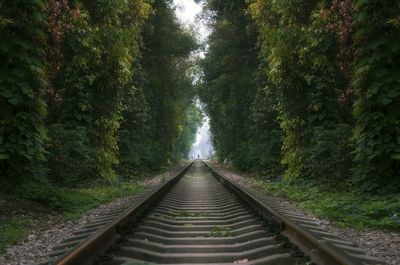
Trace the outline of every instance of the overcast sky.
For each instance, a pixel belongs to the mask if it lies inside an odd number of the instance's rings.
[[[204,24],[197,16],[201,13],[203,7],[199,4],[197,4],[192,0],[173,0],[176,7],[175,11],[178,18],[185,27],[194,28],[197,35],[196,37],[201,41],[205,41],[209,33],[209,32]],[[191,160],[199,156],[204,159],[209,157],[213,150],[211,142],[210,133],[209,118],[205,116],[204,122],[201,127],[198,131],[196,136],[196,140],[192,147],[190,155]],[[201,53],[197,54],[201,56]]]
[[[202,9],[201,5],[197,4],[192,0],[174,0],[174,4],[176,5],[176,13],[178,18],[185,24],[193,24],[195,21],[196,16],[200,13]]]
[[[202,42],[206,41],[209,34],[209,31],[203,22],[198,16],[202,10],[202,5],[196,3],[192,0],[174,0],[174,4],[176,8],[175,12],[178,18],[184,26],[194,29],[196,33],[196,37]]]

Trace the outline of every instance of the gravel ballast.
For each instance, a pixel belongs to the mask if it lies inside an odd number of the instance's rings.
[[[396,232],[373,230],[370,229],[361,231],[347,228],[339,228],[334,225],[334,223],[326,219],[318,217],[315,215],[307,211],[300,208],[292,202],[284,198],[276,197],[277,200],[283,205],[292,210],[300,213],[316,223],[321,227],[345,240],[351,241],[357,246],[364,250],[368,255],[379,258],[391,265],[400,265],[400,233]],[[238,174],[234,173],[220,165],[216,164],[211,165],[230,179],[241,185],[254,190],[251,179]],[[268,191],[257,189],[257,192],[267,193]]]
[[[44,216],[41,214],[40,218],[41,226],[46,227],[35,231],[31,231],[30,235],[22,242],[7,249],[4,253],[0,255],[0,265],[18,265],[35,264],[49,259],[47,255],[51,252],[53,247],[70,237],[84,226],[92,222],[104,214],[139,197],[144,196],[149,189],[151,189],[160,184],[167,179],[177,174],[182,169],[180,168],[168,172],[145,180],[142,183],[148,187],[145,191],[140,193],[114,200],[114,201],[97,207],[89,211],[85,214],[81,216],[78,220],[68,221],[63,220],[60,215],[50,212]]]

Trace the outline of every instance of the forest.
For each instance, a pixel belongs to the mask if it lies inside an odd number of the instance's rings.
[[[1,0],[0,6],[0,185],[2,193],[46,203],[57,200],[57,187],[74,187],[87,183],[114,183],[119,180],[132,178],[144,172],[152,172],[171,165],[188,156],[197,128],[201,124],[202,116],[194,101],[194,89],[191,78],[194,62],[188,57],[199,46],[192,32],[179,24],[169,0],[146,1],[142,0],[127,1],[47,0]]]
[[[204,15],[212,29],[205,58],[200,63],[203,72],[202,81],[198,88],[200,97],[211,120],[211,128],[218,159],[222,161],[230,161],[235,168],[244,171],[256,172],[271,179],[282,178],[290,182],[311,182],[337,189],[354,190],[375,194],[400,191],[400,5],[398,1],[356,0],[301,0],[297,1],[277,0],[233,0],[228,2],[221,0],[205,1],[206,10]]]
[[[376,244],[391,258],[399,259],[400,201],[400,1],[385,0],[0,0],[0,264],[14,253],[13,247],[51,227],[64,223],[68,235],[76,232],[69,221],[75,221],[97,207],[136,196],[142,200],[149,189],[153,197],[140,214],[151,212],[150,208],[182,177],[187,179],[176,188],[169,205],[172,210],[161,209],[173,224],[180,218],[212,218],[222,218],[218,212],[215,217],[197,208],[204,207],[212,214],[230,207],[218,205],[220,192],[225,194],[223,204],[233,202],[235,187],[228,192],[219,186],[234,186],[215,170],[240,175],[239,183],[295,203],[298,208],[334,223],[335,228],[376,229],[364,237],[375,256]],[[213,154],[209,162],[196,161],[190,169],[189,157],[199,157],[192,151],[203,127],[209,121]],[[194,239],[205,236],[214,242],[214,233],[229,238],[237,232],[220,225],[210,228],[208,222]],[[185,25],[178,15],[179,3],[196,4],[201,11],[185,10],[198,18],[190,25]],[[178,223],[174,232],[164,230],[165,234],[194,232],[192,223]],[[274,232],[285,223],[273,224],[273,217],[262,222]],[[241,197],[237,204],[244,211],[254,211]],[[260,211],[248,213],[258,224]],[[233,264],[248,262],[250,258],[240,256]],[[190,214],[186,208],[192,202],[196,211]],[[159,255],[170,255],[173,245]],[[361,238],[357,231],[345,237]],[[208,248],[216,258],[213,245]],[[160,216],[160,227],[166,225]],[[286,245],[280,240],[275,246]],[[219,258],[230,258],[226,253]]]
[[[400,185],[400,67],[400,34],[399,4],[395,1],[314,0],[310,1],[233,0],[228,3],[222,0],[196,1],[204,5],[203,17],[211,31],[203,58],[193,59],[192,54],[201,47],[192,30],[182,27],[176,18],[171,0],[137,1],[36,0],[22,1],[2,0],[0,4],[0,114],[0,184],[2,193],[44,202],[54,195],[52,189],[56,186],[75,186],[91,182],[108,183],[131,178],[140,173],[154,171],[187,157],[203,117],[194,99],[199,96],[211,121],[211,131],[218,161],[229,161],[236,169],[262,174],[269,178],[282,177],[288,181],[311,180],[324,185],[337,185],[349,188],[356,187],[367,192],[398,192]],[[193,75],[199,75],[199,82],[193,82]]]

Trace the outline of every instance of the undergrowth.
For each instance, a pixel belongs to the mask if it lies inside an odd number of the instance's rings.
[[[121,185],[105,186],[95,187],[80,189],[60,189],[60,200],[52,204],[51,207],[63,214],[66,219],[75,219],[79,218],[82,214],[95,207],[102,204],[107,203],[115,199],[126,196],[133,195],[142,191],[146,188],[144,185],[133,183],[126,183]]]
[[[332,191],[332,187],[323,187],[315,183],[310,183],[299,182],[293,183],[260,181],[256,181],[254,185],[265,190],[274,195],[286,198],[296,203],[302,208],[311,212],[322,218],[326,218],[336,223],[338,227],[346,228],[365,229],[369,228],[374,229],[381,229],[395,231],[400,231],[400,194],[374,195],[368,195],[364,193],[356,191]]]
[[[30,230],[34,228],[34,223],[32,219],[28,217],[14,217],[4,220],[0,224],[0,253],[3,253],[7,247],[8,247],[19,242],[28,235]]]
[[[56,188],[57,199],[52,200],[45,205],[61,215],[66,220],[72,220],[77,219],[89,210],[98,206],[112,201],[119,198],[136,194],[144,190],[146,185],[135,183],[124,183],[124,184],[105,186],[96,186],[88,188]],[[27,213],[10,214],[7,208],[2,206],[0,209],[0,253],[2,253],[9,247],[25,239],[30,232],[34,229],[40,228],[42,221],[38,220],[34,221],[35,213],[25,212]],[[14,198],[8,198],[1,196],[2,201],[15,201],[15,205],[18,205],[18,200]]]

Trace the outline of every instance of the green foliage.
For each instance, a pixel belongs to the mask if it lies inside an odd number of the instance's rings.
[[[301,207],[319,216],[334,221],[339,227],[347,227],[359,229],[365,229],[367,228],[400,231],[400,196],[395,194],[382,196],[364,194],[359,192],[351,191],[351,187],[347,187],[348,191],[333,190],[333,189],[321,186],[314,182],[298,182],[290,184],[288,183],[275,183],[260,181],[254,183],[256,187],[262,188],[275,195],[287,198],[295,202]]]
[[[183,159],[188,158],[191,150],[192,145],[195,140],[197,131],[202,123],[203,119],[203,116],[198,106],[193,102],[187,107],[186,113],[185,124],[183,124],[179,137],[177,141],[177,146],[174,151],[175,155],[174,161],[175,160],[177,161]]]
[[[60,194],[60,200],[52,204],[51,207],[62,213],[65,218],[70,219],[76,219],[89,210],[99,205],[107,203],[124,196],[132,196],[144,190],[145,186],[139,183],[129,182],[117,185],[97,186],[88,188],[70,189],[66,189],[62,188],[58,190],[58,194]]]
[[[245,13],[246,1],[242,0],[229,2],[217,0],[207,2],[207,15],[213,30],[208,42],[209,46],[205,59],[200,62],[204,73],[203,81],[199,88],[200,99],[206,106],[206,112],[210,118],[211,131],[213,136],[214,146],[220,160],[230,160],[238,167],[244,167],[242,162],[246,157],[246,142],[251,132],[248,128],[250,122],[251,104],[254,98],[254,90],[253,80],[257,66],[256,35],[255,30],[248,26],[251,20]]]
[[[139,182],[127,182],[117,185],[93,185],[89,188],[53,188],[53,194],[57,194],[57,198],[48,199],[46,202],[51,209],[55,210],[66,220],[74,220],[79,218],[89,210],[98,206],[112,201],[118,198],[126,196],[133,196],[145,190],[146,186]],[[48,226],[48,219],[42,217],[38,219],[38,213],[33,210],[25,210],[15,211],[15,207],[32,207],[32,202],[25,200],[20,200],[19,196],[15,196],[11,197],[7,196],[5,200],[0,196],[0,254],[9,247],[22,241],[34,230],[41,229]],[[37,191],[43,193],[45,189],[39,186],[34,187],[25,190],[33,190],[37,195]],[[53,212],[51,217],[55,217]],[[6,202],[8,198],[10,202]],[[46,213],[49,211],[46,208]]]
[[[398,18],[400,7],[398,3],[391,1],[371,1],[359,1],[356,6],[357,15],[355,19],[356,37],[355,35],[356,47],[358,52],[354,69],[355,78],[353,84],[356,90],[357,100],[355,104],[354,113],[356,120],[356,129],[354,135],[356,142],[357,165],[355,169],[355,181],[367,190],[399,190],[400,184],[400,102],[400,85],[399,81],[400,71],[399,67],[400,59],[400,27],[395,23],[391,23]]]
[[[392,2],[385,4],[375,0],[358,2],[354,6],[352,1],[312,1],[260,0],[227,2],[216,0],[210,0],[205,2],[209,11],[205,15],[213,29],[206,58],[202,62],[204,76],[200,91],[201,98],[211,119],[211,127],[218,156],[221,161],[232,161],[235,168],[261,171],[271,177],[283,174],[287,180],[310,179],[329,184],[344,183],[351,178],[366,191],[398,191],[400,186],[399,172],[400,168],[399,153],[399,101],[400,95],[398,76],[400,27],[398,22],[399,4]],[[258,34],[258,51],[255,47],[255,28]],[[244,10],[251,15],[252,21],[246,17]]]
[[[150,20],[152,27],[144,33],[144,48],[141,63],[144,73],[144,90],[145,97],[149,105],[151,118],[149,135],[151,139],[151,143],[153,150],[153,165],[161,166],[173,162],[182,157],[182,151],[179,145],[179,141],[186,141],[182,135],[186,129],[185,127],[190,125],[188,119],[188,109],[192,103],[194,94],[191,76],[191,71],[194,63],[188,60],[190,53],[198,47],[191,32],[182,28],[179,24],[170,5],[170,1],[156,0],[153,5],[155,12]]]
[[[0,224],[0,253],[3,253],[10,245],[14,245],[22,240],[28,235],[30,230],[34,227],[33,221],[29,218],[25,217],[19,217],[3,220]]]
[[[240,0],[230,4],[217,1],[207,1],[214,32],[211,34],[209,51],[202,63],[204,76],[200,94],[207,107],[207,112],[211,118],[211,126],[218,155],[221,160],[232,160],[234,166],[240,169],[255,170],[266,173],[272,177],[283,173],[288,179],[311,178],[323,181],[335,181],[348,178],[351,166],[351,121],[349,112],[339,103],[340,87],[349,83],[336,61],[340,53],[338,33],[329,26],[337,18],[322,15],[331,7],[317,1],[299,1],[295,2],[258,0],[251,2],[249,6]],[[245,15],[246,7],[252,16],[254,23]],[[258,31],[258,51],[255,45],[257,36],[254,29]]]
[[[43,97],[46,88],[44,47],[45,37],[45,19],[43,15],[44,6],[43,1],[2,1],[1,6],[0,16],[7,18],[10,23],[2,23],[0,30],[0,152],[0,185],[2,190],[13,192],[18,184],[30,182],[41,183],[46,183],[42,163],[44,159],[43,144],[45,137],[44,120],[46,113],[46,107]],[[19,192],[24,193],[20,188]]]
[[[283,170],[281,163],[282,130],[277,119],[277,114],[275,97],[272,95],[274,92],[269,85],[265,84],[264,88],[260,88],[256,93],[256,97],[253,103],[252,110],[252,124],[251,126],[252,130],[251,138],[248,144],[250,147],[248,153],[248,158],[253,165],[252,167],[257,171],[272,177],[277,176],[282,174]]]
[[[206,218],[209,214],[206,212],[197,212],[179,211],[172,211],[171,214],[172,214],[174,218],[188,218],[186,217],[195,218]]]
[[[123,91],[131,87],[133,75],[132,71],[133,55],[138,52],[131,49],[137,49],[140,30],[140,26],[148,14],[137,12],[137,5],[143,5],[143,2],[122,1],[85,1],[84,4],[88,9],[92,24],[96,31],[95,37],[100,49],[99,59],[95,64],[96,77],[90,86],[93,92],[93,96],[91,100],[91,111],[92,119],[90,125],[92,130],[91,143],[94,154],[94,163],[95,173],[104,179],[115,180],[116,176],[114,168],[119,162],[118,153],[117,132],[119,128],[122,117],[122,99]],[[143,17],[137,16],[137,14],[143,15]]]
[[[55,36],[50,36],[49,47],[52,51],[49,56],[50,69],[54,72],[51,76],[49,92],[47,98],[49,113],[47,120],[48,139],[46,143],[48,175],[55,183],[62,185],[79,184],[79,182],[92,180],[96,177],[94,168],[95,164],[95,152],[89,143],[93,133],[89,125],[92,121],[91,108],[91,100],[93,93],[91,86],[97,75],[95,66],[100,57],[100,50],[97,46],[95,35],[97,30],[91,24],[89,14],[80,1],[70,5],[70,9],[64,10],[58,19],[49,20],[49,31],[54,30],[56,37],[59,33],[63,38],[57,46]],[[65,23],[69,27],[58,29],[56,25],[61,22]],[[57,12],[52,9],[47,12]],[[60,54],[61,58],[53,55]]]
[[[271,1],[256,1],[250,6],[250,10],[259,28],[260,36],[261,58],[266,58],[266,65],[261,69],[266,72],[267,79],[266,84],[268,89],[273,91],[268,94],[276,99],[270,100],[275,107],[279,123],[282,130],[282,163],[287,166],[285,174],[286,178],[301,178],[310,177],[321,180],[330,179],[335,181],[348,177],[350,165],[343,163],[348,160],[349,146],[351,131],[344,122],[345,118],[338,101],[338,87],[345,85],[345,80],[335,60],[340,52],[338,41],[335,35],[335,31],[329,29],[329,22],[321,15],[327,7],[314,1],[302,1],[285,5],[282,1],[269,2]],[[334,141],[340,139],[343,144],[338,146]]]
[[[19,197],[31,199],[50,205],[61,203],[66,199],[54,194],[59,186],[76,186],[88,183],[116,182],[118,173],[125,179],[134,177],[144,170],[157,170],[161,166],[174,162],[187,156],[201,118],[193,102],[194,92],[192,81],[193,62],[189,60],[189,54],[198,47],[191,32],[179,25],[170,0],[149,1],[145,0],[91,1],[86,0],[70,1],[49,0],[45,1],[1,1],[0,6],[0,63],[0,179],[1,190]]]
[[[348,81],[335,61],[340,53],[338,33],[329,26],[337,18],[321,15],[332,7],[327,4],[316,1],[299,1],[295,2],[258,0],[253,1],[248,5],[231,5],[209,1],[209,6],[216,7],[214,17],[214,31],[210,39],[210,50],[204,62],[204,89],[208,96],[202,96],[211,117],[211,125],[220,159],[232,159],[236,168],[257,170],[266,173],[272,177],[283,173],[288,179],[311,178],[323,181],[334,181],[346,179],[349,175],[351,165],[351,121],[349,112],[339,102],[339,88],[346,85]],[[240,25],[243,31],[249,33],[254,26],[258,31],[259,61],[254,60],[254,54],[257,50],[253,47],[253,66],[243,71],[238,65],[243,65],[243,54],[232,52],[230,60],[221,60],[221,55],[217,53],[218,47],[225,55],[228,45],[230,51],[235,51],[231,43],[245,47],[248,38],[238,38],[236,34],[224,34],[232,16],[236,19],[233,25]],[[255,24],[247,19],[237,19],[234,14],[242,14],[244,8],[248,8]],[[250,86],[236,93],[232,84],[239,84],[238,79],[246,80]],[[245,107],[229,98],[232,94],[245,103]],[[238,71],[223,72],[233,65]],[[243,114],[250,118],[237,118],[236,112]],[[239,130],[241,134],[235,139],[235,130]],[[229,38],[234,35],[235,42]],[[251,54],[248,47],[246,55]],[[241,63],[232,63],[239,59]],[[220,19],[223,25],[217,24]],[[258,63],[259,69],[254,68]]]
[[[84,181],[90,181],[94,179],[89,177],[93,171],[92,166],[93,153],[89,146],[89,137],[87,133],[87,129],[85,127],[65,128],[65,125],[61,124],[53,124],[48,127],[48,139],[46,149],[49,150],[47,157],[48,168],[52,177],[52,180],[61,185],[75,185],[80,184]]]
[[[153,162],[153,153],[152,140],[149,136],[151,129],[149,107],[143,92],[140,88],[127,90],[124,99],[124,104],[125,108],[121,125],[118,134],[118,142],[119,146],[120,162],[118,166],[118,173],[122,176],[126,177],[135,176],[137,173],[156,166]]]

